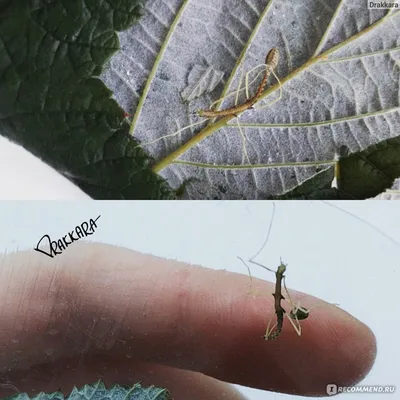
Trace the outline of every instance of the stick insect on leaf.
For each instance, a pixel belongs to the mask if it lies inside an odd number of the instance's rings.
[[[270,103],[256,109],[259,109],[267,107],[281,98],[282,94],[281,85],[279,79],[274,71],[278,65],[279,59],[279,52],[277,48],[272,48],[268,53],[265,60],[265,64],[261,64],[253,68],[246,73],[246,85],[245,89],[241,89],[241,79],[238,87],[236,91],[228,94],[222,98],[215,101],[208,110],[198,110],[197,115],[203,118],[202,120],[195,122],[184,127],[173,133],[162,136],[149,142],[142,143],[137,147],[141,146],[153,144],[163,139],[176,136],[185,130],[202,124],[208,120],[215,118],[230,116],[236,117],[238,129],[242,138],[243,148],[243,153],[250,165],[250,161],[246,147],[246,138],[240,126],[238,118],[239,114],[247,110],[252,109],[255,104],[260,98],[267,84],[269,78],[271,74],[274,75],[278,82],[280,87],[280,93],[279,97]],[[248,84],[249,74],[261,66],[265,67],[264,75],[254,95],[249,98],[248,91],[249,82]],[[235,106],[222,110],[215,110],[211,109],[214,105],[235,94],[236,96]],[[239,93],[244,90],[246,91],[246,102],[237,105]],[[257,79],[260,74],[258,74],[254,80],[250,84]]]
[[[272,48],[268,53],[266,57],[265,63],[266,67],[265,73],[263,78],[257,89],[256,93],[251,97],[246,100],[243,104],[234,106],[224,110],[199,110],[198,113],[199,116],[210,118],[217,117],[221,117],[233,115],[235,116],[253,107],[253,105],[257,102],[265,88],[269,77],[277,66],[279,61],[279,52],[277,48]]]
[[[217,119],[234,117],[242,140],[242,154],[247,161],[247,165],[241,165],[246,167],[253,168],[253,165],[248,154],[246,145],[247,139],[244,126],[239,123],[239,115],[249,109],[260,110],[270,106],[282,98],[282,85],[278,77],[275,72],[279,62],[280,54],[278,48],[272,48],[267,54],[265,60],[265,64],[259,64],[246,73],[245,80],[245,88],[241,88],[243,77],[243,68],[242,68],[239,82],[236,90],[225,95],[211,104],[209,109],[201,109],[194,113],[203,119],[192,123],[177,130],[176,132],[162,136],[152,141],[140,144],[140,146],[152,144],[166,138],[178,135],[187,129],[195,127],[202,124],[208,120],[212,123]],[[314,166],[319,167],[323,165],[334,165],[334,178],[332,182],[332,187],[339,189],[339,158],[335,151],[335,156],[333,160],[312,162],[308,161],[266,165],[270,168],[281,167],[304,166]],[[261,96],[263,94],[269,78],[272,74],[275,77],[279,86],[279,96],[273,100],[264,105],[255,105],[258,101],[262,102]],[[219,105],[226,99],[235,95],[235,106],[220,110],[213,108]],[[249,86],[256,82],[261,74],[265,74],[264,75],[253,96],[249,96]],[[249,75],[261,67],[265,69],[258,73],[254,79],[249,83]],[[239,104],[239,95],[243,90],[246,94],[246,99],[243,103]],[[191,162],[183,160],[172,160],[171,163],[192,165]],[[208,164],[193,163],[194,166],[199,166],[209,167]],[[224,166],[213,164],[212,167],[217,169]],[[199,134],[203,133],[206,126]],[[157,167],[154,171],[159,171]],[[235,124],[230,125],[235,127]]]

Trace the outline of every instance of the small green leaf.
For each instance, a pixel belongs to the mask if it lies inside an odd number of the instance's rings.
[[[326,200],[343,199],[364,199],[374,197],[392,186],[395,180],[400,174],[400,137],[395,137],[370,146],[363,151],[341,158],[339,162],[340,173],[339,190],[331,187],[332,181],[334,176],[333,167],[320,172],[292,190],[274,198],[279,200],[288,199],[322,199]]]
[[[116,385],[109,389],[106,388],[103,382],[99,381],[91,385],[86,385],[80,389],[75,387],[67,398],[70,400],[171,400],[172,398],[166,389],[159,388],[152,386],[144,388],[138,383],[131,387]],[[27,393],[22,393],[3,399],[4,400],[64,400],[63,393],[57,392],[48,394],[42,392],[31,398]]]

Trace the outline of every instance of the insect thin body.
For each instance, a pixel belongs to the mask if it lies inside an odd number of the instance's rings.
[[[214,110],[199,110],[198,113],[199,116],[209,118],[230,116],[231,115],[235,115],[245,111],[251,108],[258,100],[264,90],[267,83],[268,79],[275,68],[276,68],[279,61],[279,50],[276,48],[272,48],[268,53],[266,57],[266,63],[267,67],[263,78],[258,87],[256,92],[254,96],[245,101],[243,104],[231,107],[227,109],[218,111]]]
[[[282,281],[284,278],[284,273],[286,270],[286,266],[282,262],[275,273],[276,277],[276,281],[275,292],[272,294],[275,300],[274,304],[275,308],[275,313],[277,317],[277,322],[275,330],[268,332],[268,327],[265,335],[264,336],[264,340],[273,340],[277,338],[280,334],[282,330],[283,326],[284,315],[286,312],[282,306],[281,301],[285,299],[282,293]]]

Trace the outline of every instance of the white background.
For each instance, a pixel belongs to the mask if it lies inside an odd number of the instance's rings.
[[[91,199],[84,192],[70,181],[55,170],[30,153],[21,146],[13,143],[4,137],[0,135],[0,200],[60,200],[83,199]]]
[[[275,268],[281,258],[288,264],[287,277],[290,287],[336,303],[369,326],[376,335],[378,343],[378,353],[375,365],[362,384],[400,386],[399,308],[397,304],[397,295],[400,283],[399,261],[400,247],[359,220],[322,202],[277,202],[272,232],[267,246],[257,259],[265,265]],[[43,234],[47,233],[54,239],[62,236],[82,222],[101,214],[96,232],[91,239],[134,249],[138,251],[197,264],[212,268],[247,273],[237,257],[249,258],[257,252],[264,241],[271,218],[273,203],[267,202],[136,202],[19,202],[0,202],[0,250],[9,252],[18,249],[29,249],[34,247]],[[365,201],[361,202],[342,202],[336,204],[373,224],[400,243],[400,208],[396,202]],[[249,389],[240,388],[251,399],[282,399],[295,397]],[[272,281],[274,276],[266,270],[252,268],[252,275]],[[371,395],[375,400],[393,398],[397,395],[384,395]],[[348,394],[340,398],[360,398],[360,395]]]

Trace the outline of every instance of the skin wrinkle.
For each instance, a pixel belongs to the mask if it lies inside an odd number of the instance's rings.
[[[155,279],[150,280],[149,283],[150,289],[144,302],[142,310],[144,314],[151,314],[151,309],[148,310],[148,305],[149,299],[150,299],[155,296],[155,291],[158,284],[159,286],[160,282],[160,274],[155,274]]]
[[[62,287],[61,285],[58,285],[54,291],[54,300],[50,310],[50,316],[53,316],[55,314],[58,302],[57,303],[57,298],[59,298]],[[56,265],[53,272],[51,282],[48,293],[52,293],[51,288],[51,286],[54,286],[54,284],[57,268],[58,270],[58,264],[56,264]],[[50,325],[53,322],[51,317],[48,319],[48,323],[46,328],[46,332],[48,332],[51,330]]]
[[[176,319],[175,323],[178,331],[182,334],[184,334],[186,330],[184,326],[180,327],[179,321],[188,317],[188,310],[190,310],[190,293],[187,288],[188,286],[188,280],[190,275],[189,271],[178,269],[174,271],[172,279],[177,282],[177,286],[176,301],[177,305],[176,314]],[[173,343],[178,344],[180,342],[177,338]]]
[[[58,262],[33,252],[21,252],[7,257],[0,268],[7,270],[11,259],[14,266],[20,265],[20,276],[13,275],[5,302],[0,305],[3,318],[0,333],[0,382],[8,380],[18,387],[43,389],[44,383],[56,391],[62,382],[87,383],[103,377],[106,382],[112,382],[113,376],[120,383],[142,381],[143,375],[149,377],[148,384],[160,384],[169,373],[179,377],[191,370],[194,378],[201,385],[218,379],[263,389],[272,389],[293,393],[322,395],[327,383],[332,381],[345,386],[355,383],[369,371],[375,357],[375,338],[367,327],[340,309],[332,306],[314,309],[307,320],[302,321],[303,331],[300,338],[287,323],[278,340],[271,345],[262,339],[269,318],[274,313],[272,292],[275,284],[253,279],[254,289],[263,291],[267,296],[248,296],[249,278],[245,275],[207,269],[167,260],[108,245],[79,243],[60,256]],[[31,315],[23,332],[11,332],[12,310],[5,311],[4,306],[11,307],[19,293],[13,291],[18,285],[18,279],[23,280],[27,265],[31,271],[40,270],[35,291],[30,304],[22,302]],[[322,301],[293,291],[292,298],[306,308]],[[38,309],[45,319],[38,326],[34,319]],[[163,371],[158,374],[148,374],[149,368]],[[49,290],[49,281],[54,279],[54,290]],[[143,299],[148,303],[143,317]],[[9,283],[0,281],[0,294],[3,286]],[[18,343],[9,342],[11,337],[18,339]],[[44,349],[53,349],[52,353],[47,355]],[[49,335],[49,329],[60,333]],[[158,276],[156,285],[153,276]],[[182,298],[186,304],[182,307]]]
[[[112,317],[108,319],[102,315],[101,315],[97,325],[98,330],[102,328],[103,339],[100,343],[96,343],[96,348],[112,349],[115,343],[119,336],[118,333],[121,333],[122,323],[122,318],[114,318]],[[111,284],[108,285],[112,291],[113,286],[117,287],[116,282],[114,277],[118,275],[118,271],[114,272],[113,270]],[[116,295],[120,297],[120,301],[114,301],[117,303],[116,307],[117,309],[123,306],[123,296],[117,292]],[[108,283],[108,276],[104,281]],[[103,289],[108,290],[108,286]],[[117,298],[114,300],[118,300]]]
[[[23,300],[24,296],[24,293],[26,289],[26,285],[28,276],[26,273],[25,278],[23,284],[23,285],[20,291],[20,295],[18,300],[18,304],[17,308],[16,317],[14,320],[14,324],[13,328],[14,332],[16,330],[16,326],[15,325],[21,310],[21,304]],[[28,311],[25,315],[25,320],[23,324],[24,326],[26,323],[26,319],[28,315]],[[32,295],[33,290],[33,288],[31,293]]]

